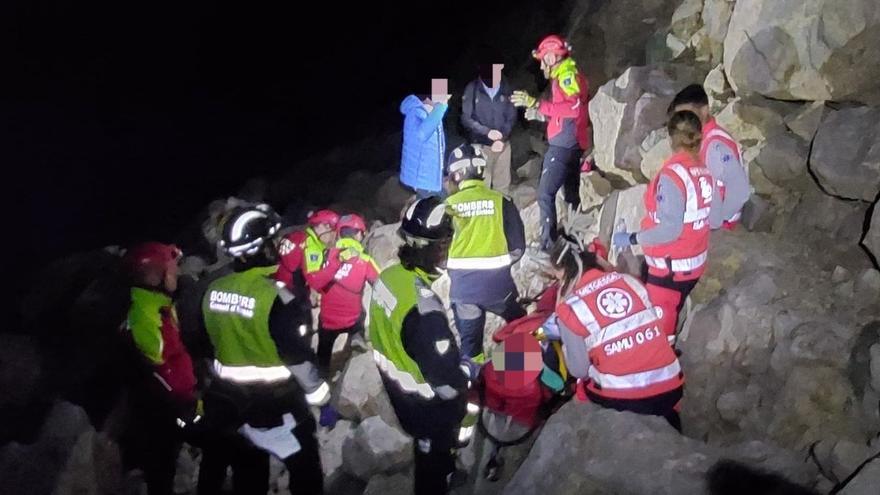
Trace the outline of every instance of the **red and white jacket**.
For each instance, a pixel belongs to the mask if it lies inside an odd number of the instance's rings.
[[[685,281],[698,279],[704,273],[710,237],[709,215],[711,210],[714,180],[710,170],[688,153],[680,152],[673,155],[665,162],[660,171],[651,181],[644,196],[646,215],[640,224],[643,230],[653,227],[659,222],[657,211],[657,193],[660,176],[665,176],[671,179],[677,186],[685,199],[685,209],[682,232],[677,240],[664,244],[643,247],[646,261],[650,274],[660,277],[668,277],[671,269],[675,281]]]
[[[702,127],[702,136],[700,152],[700,159],[702,163],[707,164],[707,155],[712,143],[718,141],[723,143],[737,154],[739,162],[736,166],[740,166],[746,168],[746,164],[743,158],[741,148],[734,138],[723,128],[717,122],[714,118],[710,118],[708,122]],[[720,178],[716,178],[716,186],[723,200],[725,192],[725,187],[723,182]],[[731,223],[736,222],[740,219],[742,213],[737,213],[732,217],[724,220]],[[745,174],[748,176],[747,169]]]
[[[659,311],[651,304],[645,285],[629,275],[592,269],[582,276],[571,296],[557,306],[556,313],[562,330],[584,339],[589,361],[588,377],[587,390],[599,396],[615,399],[642,399],[669,392],[683,385],[684,379],[679,362],[665,335],[659,327]]]
[[[339,240],[336,246],[328,251],[324,266],[312,276],[310,283],[313,288],[321,293],[319,320],[322,330],[344,330],[353,326],[362,318],[362,294],[367,283],[373,284],[378,278],[380,270],[377,264],[364,250],[361,244],[353,239],[345,238]]]

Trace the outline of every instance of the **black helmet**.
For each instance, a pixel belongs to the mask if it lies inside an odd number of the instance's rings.
[[[427,198],[417,200],[406,210],[399,232],[407,244],[412,246],[421,247],[433,242],[441,241],[450,238],[452,234],[451,220],[446,211],[446,206],[438,197],[432,196]]]
[[[453,149],[448,158],[447,163],[447,174],[455,181],[455,173],[461,173],[458,181],[470,179],[482,179],[486,165],[486,160],[480,148],[474,145],[464,144]]]
[[[281,224],[281,219],[269,205],[261,204],[256,206],[239,208],[232,212],[224,224],[222,239],[219,244],[226,253],[235,258],[253,256],[259,252],[267,240],[271,240],[279,231]]]

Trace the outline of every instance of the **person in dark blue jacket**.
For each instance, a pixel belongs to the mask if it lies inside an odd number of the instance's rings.
[[[402,184],[415,190],[418,197],[423,198],[433,195],[442,196],[443,182],[443,167],[445,160],[445,133],[443,127],[443,119],[448,109],[447,103],[449,95],[440,95],[421,98],[415,95],[408,95],[401,104],[400,111],[405,117],[404,124],[400,179]]]
[[[510,99],[512,91],[502,73],[504,65],[499,63],[485,63],[479,66],[479,77],[467,85],[463,93],[461,122],[467,130],[472,144],[479,145],[487,163],[484,175],[487,186],[504,194],[508,194],[511,181],[511,149],[509,138],[517,117],[517,111]]]

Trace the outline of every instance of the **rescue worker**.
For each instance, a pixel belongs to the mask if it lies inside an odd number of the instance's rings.
[[[535,115],[548,122],[547,135],[549,146],[544,156],[542,172],[538,188],[538,201],[541,212],[541,248],[548,252],[556,238],[557,222],[555,200],[557,191],[564,185],[565,200],[575,208],[579,207],[579,161],[583,152],[589,148],[588,82],[579,71],[574,60],[570,57],[571,47],[564,39],[556,35],[550,35],[543,39],[532,56],[540,62],[543,74],[551,83],[551,98],[541,101],[523,91],[515,91],[511,98],[515,106],[526,108],[526,116]]]
[[[684,377],[676,355],[660,328],[661,321],[658,309],[652,303],[645,286],[633,276],[602,269],[596,255],[583,248],[576,240],[563,236],[557,242],[551,255],[551,261],[564,287],[570,287],[556,307],[555,318],[557,337],[550,331],[545,335],[562,340],[568,373],[580,379],[578,394],[583,401],[587,399],[603,407],[665,417],[672,426],[681,431],[679,404],[683,394]]]
[[[488,186],[504,194],[508,193],[511,180],[511,149],[509,138],[516,120],[516,110],[510,100],[511,92],[507,80],[502,76],[503,64],[497,63],[484,63],[480,65],[478,78],[467,85],[463,93],[461,123],[469,132],[470,142],[479,146],[487,162],[485,180]],[[485,62],[493,62],[498,59],[492,59]]]
[[[714,180],[710,171],[700,162],[701,125],[698,116],[689,111],[679,111],[672,115],[667,124],[673,152],[649,184],[644,197],[646,214],[641,223],[642,230],[638,232],[616,232],[611,240],[616,248],[623,248],[639,243],[643,248],[648,269],[646,281],[653,302],[663,310],[661,327],[673,343],[675,336],[678,316],[688,295],[697,283],[706,266],[710,234],[709,221],[713,203]]]
[[[719,228],[732,229],[739,221],[742,208],[750,197],[750,187],[747,166],[743,160],[740,146],[730,134],[720,126],[710,113],[708,96],[701,85],[694,84],[685,88],[676,95],[671,105],[672,112],[686,110],[695,113],[700,119],[702,126],[702,135],[700,151],[700,160],[711,172],[715,179],[715,191],[714,196],[718,202],[710,217],[710,228],[714,230]]]
[[[509,322],[527,314],[518,301],[518,293],[510,271],[512,265],[520,259],[525,249],[524,228],[517,208],[509,198],[487,187],[483,180],[486,162],[479,148],[471,145],[461,145],[450,154],[447,170],[450,183],[458,190],[447,198],[448,212],[452,219],[454,230],[447,266],[450,279],[450,300],[456,325],[461,339],[462,357],[480,364],[484,361],[483,338],[486,310],[498,315]]]
[[[367,283],[373,284],[379,275],[379,267],[366,252],[362,244],[367,229],[363,218],[355,214],[341,216],[338,225],[338,239],[334,248],[330,249],[326,257],[325,267],[320,270],[313,279],[313,287],[321,292],[317,357],[319,368],[325,372],[325,376],[331,376],[329,371],[333,346],[338,336],[345,334],[349,340],[364,333],[364,318],[362,302],[363,291]]]
[[[235,210],[224,225],[221,246],[232,259],[234,272],[212,282],[203,298],[203,332],[207,335],[206,358],[212,359],[211,374],[205,396],[205,425],[212,433],[204,443],[199,478],[199,494],[220,494],[228,466],[232,465],[235,494],[266,494],[269,484],[269,453],[283,460],[299,493],[320,494],[323,484],[315,422],[308,405],[324,405],[329,399],[329,386],[318,377],[310,347],[304,337],[310,322],[310,315],[296,300],[305,290],[293,292],[273,282],[275,252],[273,242],[280,225],[280,218],[266,205]]]
[[[325,209],[311,213],[307,219],[308,226],[303,231],[296,231],[286,236],[279,245],[279,251],[280,263],[274,276],[276,280],[285,284],[289,289],[294,286],[294,274],[299,273],[304,277],[306,283],[311,286],[311,280],[316,272],[320,270],[324,263],[324,254],[328,247],[332,246],[335,241],[339,215],[331,210]]]
[[[459,444],[460,426],[466,412],[467,378],[459,368],[460,356],[455,337],[449,327],[443,304],[431,288],[432,282],[441,276],[438,270],[445,262],[452,232],[450,219],[445,211],[445,205],[435,196],[415,201],[406,211],[399,231],[404,240],[399,252],[400,263],[384,269],[374,287],[370,307],[370,334],[376,362],[386,390],[402,427],[414,440],[415,472],[414,494],[447,494],[452,476],[456,470],[454,450]]]
[[[131,247],[123,256],[123,265],[131,281],[131,302],[124,331],[137,356],[129,397],[132,416],[128,422],[135,426],[123,435],[123,448],[126,464],[142,468],[149,495],[172,495],[178,454],[183,440],[181,427],[191,424],[197,419],[195,390],[196,382],[191,358],[181,340],[175,307],[171,297],[177,288],[178,262],[182,253],[174,246],[151,241]]]

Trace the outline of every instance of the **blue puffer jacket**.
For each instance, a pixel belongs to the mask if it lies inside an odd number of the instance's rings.
[[[448,108],[446,104],[436,104],[429,114],[422,102],[414,94],[405,98],[400,107],[401,114],[405,115],[401,164],[400,180],[403,184],[415,189],[421,189],[433,192],[439,192],[442,188],[442,174],[445,155],[445,134],[443,128],[443,118]]]

